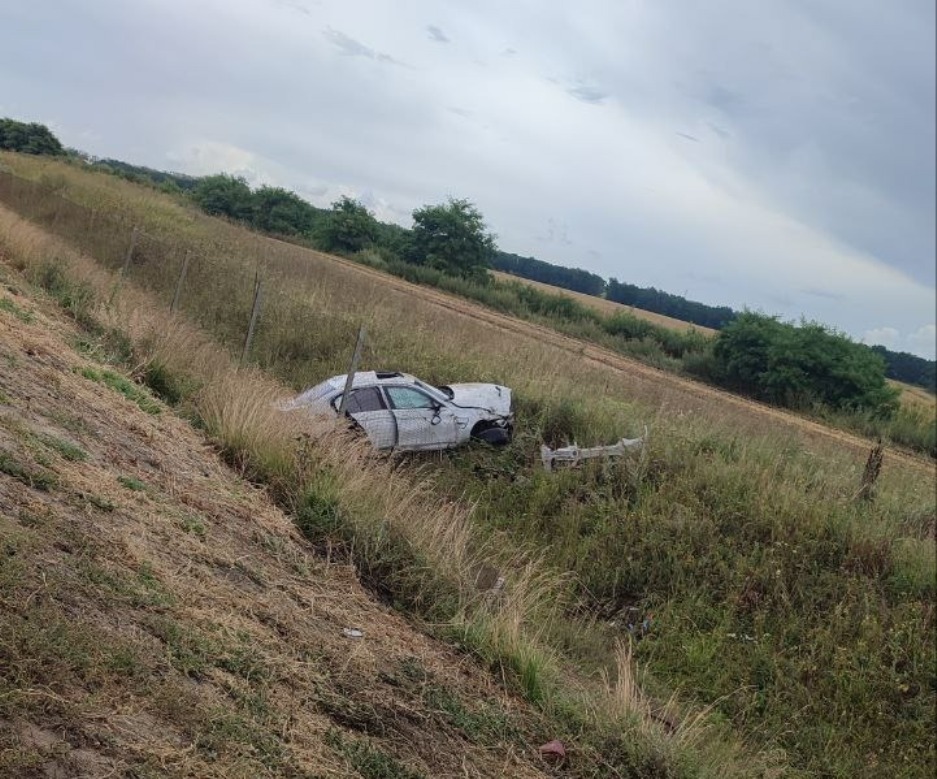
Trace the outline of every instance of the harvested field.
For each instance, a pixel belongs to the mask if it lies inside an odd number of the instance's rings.
[[[610,316],[619,313],[629,313],[636,317],[657,325],[681,332],[694,331],[707,335],[716,335],[714,329],[690,323],[664,315],[644,310],[602,298],[573,291],[529,279],[498,271],[491,271],[492,276],[500,281],[510,281],[529,285],[543,292],[567,297],[602,314]]]

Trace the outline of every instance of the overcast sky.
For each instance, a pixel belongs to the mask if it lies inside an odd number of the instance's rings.
[[[0,115],[48,123],[65,144],[98,155],[197,175],[226,171],[295,190],[319,206],[345,193],[359,198],[381,218],[409,226],[413,208],[454,196],[475,201],[502,249],[718,304],[818,320],[866,341],[935,358],[935,0],[482,0],[411,0],[33,0],[0,5]]]

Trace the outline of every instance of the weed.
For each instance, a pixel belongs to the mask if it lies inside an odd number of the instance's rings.
[[[33,312],[18,307],[13,301],[8,298],[0,298],[0,311],[5,311],[11,313],[19,320],[24,323],[29,324],[33,322],[35,318]]]
[[[233,715],[222,708],[212,712],[209,722],[209,727],[198,734],[195,745],[198,750],[214,760],[230,745],[243,745],[263,765],[273,769],[281,769],[284,758],[284,751],[270,729],[254,723],[249,717]]]
[[[42,444],[56,452],[65,459],[72,462],[82,462],[87,460],[88,456],[86,452],[78,446],[68,441],[46,434],[42,434],[36,437]]]
[[[452,725],[461,730],[469,741],[481,744],[491,744],[506,741],[520,741],[520,733],[510,722],[503,711],[492,705],[486,704],[478,711],[470,711],[454,694],[444,687],[436,685],[430,685],[425,689],[424,700],[431,709],[441,712]]]
[[[64,309],[82,325],[93,326],[92,309],[94,302],[94,292],[88,284],[81,282],[76,282],[68,278],[60,264],[52,262],[47,262],[39,267],[36,281],[47,290],[58,303]]]
[[[131,476],[120,475],[117,480],[120,484],[127,489],[133,491],[146,491],[146,485],[143,481]]]
[[[102,383],[121,394],[130,401],[136,403],[139,408],[150,415],[159,415],[162,410],[158,403],[151,398],[146,392],[127,378],[110,370],[99,370],[89,367],[84,367],[79,370],[80,375],[92,381]]]
[[[179,527],[185,532],[194,534],[199,540],[204,541],[206,537],[206,528],[201,518],[196,515],[190,514],[186,514],[178,520]]]
[[[80,416],[63,411],[56,410],[50,413],[50,418],[66,430],[76,435],[88,435],[92,432],[89,424]]]
[[[86,493],[81,496],[88,504],[101,511],[108,513],[114,511],[116,507],[114,503],[106,498],[93,494],[88,494]]]
[[[23,526],[32,528],[41,527],[46,524],[53,516],[51,509],[39,510],[21,508],[18,514],[19,521]]]
[[[58,477],[50,471],[31,468],[19,462],[9,453],[0,450],[0,472],[12,477],[32,488],[42,491],[47,492],[56,488],[58,484]]]
[[[421,779],[422,774],[406,767],[391,756],[384,753],[374,746],[372,742],[366,739],[352,739],[342,736],[339,731],[334,730],[327,732],[326,739],[327,743],[337,752],[345,757],[353,768],[365,779]]]
[[[147,626],[154,635],[165,643],[169,653],[169,660],[173,667],[181,673],[196,680],[204,678],[209,668],[213,665],[212,660],[215,650],[214,643],[195,630],[167,617],[154,617],[148,621]]]

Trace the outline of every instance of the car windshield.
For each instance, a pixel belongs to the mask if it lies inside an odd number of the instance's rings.
[[[414,379],[414,384],[424,390],[437,399],[447,399],[450,397],[444,391],[434,386],[421,381],[418,379]]]

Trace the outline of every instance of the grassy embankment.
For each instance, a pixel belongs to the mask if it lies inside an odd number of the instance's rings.
[[[908,460],[886,466],[874,504],[855,501],[863,458],[834,437],[808,434],[795,421],[703,397],[669,382],[624,376],[594,362],[574,359],[528,334],[499,330],[473,316],[462,316],[320,255],[270,241],[203,218],[163,198],[67,170],[60,172],[73,197],[128,214],[164,241],[162,251],[142,245],[133,278],[169,298],[184,246],[198,250],[183,307],[235,348],[244,329],[255,261],[264,258],[269,294],[254,357],[296,387],[341,369],[358,321],[367,319],[372,336],[370,366],[395,364],[437,381],[489,377],[517,388],[521,421],[518,441],[502,452],[474,450],[415,460],[438,491],[477,502],[473,531],[488,539],[509,538],[514,546],[538,550],[555,570],[577,573],[577,607],[596,621],[593,631],[561,620],[543,620],[543,640],[587,669],[608,660],[606,617],[624,624],[631,615],[654,616],[634,651],[652,673],[645,689],[663,682],[708,705],[753,743],[784,750],[794,770],[837,775],[926,774],[934,761],[931,739],[934,675],[933,466]],[[651,444],[645,458],[548,477],[538,469],[535,451],[540,438],[611,441],[648,421],[652,424]],[[120,264],[130,226],[108,246],[104,230],[82,232],[60,215],[58,227],[114,267]]]
[[[47,290],[87,330],[79,345],[96,356],[126,365],[206,431],[246,476],[265,483],[280,503],[291,510],[300,529],[332,557],[350,555],[364,581],[439,633],[473,653],[513,690],[521,692],[544,712],[538,732],[562,738],[574,751],[569,776],[632,775],[745,775],[749,766],[764,764],[765,757],[745,751],[728,732],[675,699],[653,702],[636,685],[633,656],[625,643],[608,659],[606,674],[580,675],[538,634],[556,619],[569,594],[568,578],[545,566],[532,555],[501,539],[481,536],[469,523],[469,508],[434,494],[430,485],[372,453],[367,446],[330,425],[320,426],[283,417],[272,405],[285,389],[256,370],[239,371],[216,343],[178,318],[172,319],[148,297],[6,211],[0,210],[0,248],[9,263]],[[515,726],[471,713],[491,706],[481,700],[464,704],[450,697],[434,701],[471,739],[500,737]],[[86,369],[81,375],[145,402],[148,395],[106,369]],[[476,582],[480,568],[494,564],[509,576],[502,594],[480,590]],[[375,751],[365,742],[353,740],[335,747],[355,764]],[[353,717],[370,717],[378,734],[393,729],[361,703],[347,702]],[[264,739],[262,718],[233,739],[250,750],[251,740]],[[361,772],[363,776],[409,776],[417,774]],[[126,489],[145,489],[141,481],[127,479]],[[213,645],[205,644],[203,655],[210,664]],[[57,647],[48,647],[44,655],[55,658]],[[655,717],[666,717],[670,724],[664,729]]]
[[[240,779],[359,777],[369,779],[483,776],[545,777],[536,747],[556,732],[550,721],[500,687],[497,680],[444,644],[431,640],[363,590],[347,560],[316,554],[291,521],[260,491],[224,467],[203,436],[114,364],[139,353],[123,333],[99,328],[90,287],[69,284],[68,269],[38,275],[84,327],[10,266],[29,264],[33,248],[47,258],[58,249],[33,231],[20,229],[0,250],[0,558],[0,777],[102,777]],[[206,422],[218,427],[209,410],[227,405],[210,400],[223,392],[245,397],[264,390],[213,349],[200,360],[201,375],[214,374],[199,402]],[[580,777],[596,774],[597,755],[577,749],[574,767]],[[148,300],[134,295],[121,303],[147,312]],[[127,314],[112,307],[105,318],[114,326]],[[361,628],[363,637],[348,638],[342,628]],[[193,332],[183,346],[195,348],[199,336]]]

